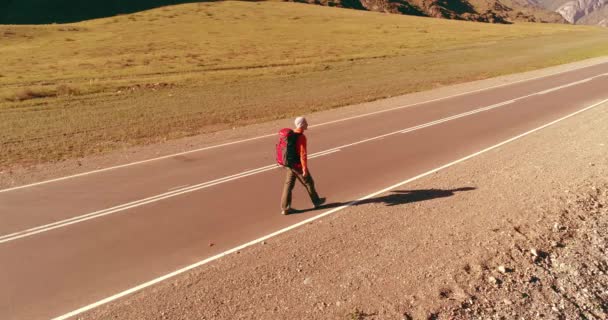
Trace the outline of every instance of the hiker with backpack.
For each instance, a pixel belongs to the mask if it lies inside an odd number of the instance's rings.
[[[308,168],[307,161],[307,141],[304,132],[308,127],[308,123],[304,117],[297,117],[294,122],[296,129],[292,129],[286,128],[279,131],[279,142],[276,147],[277,151],[277,160],[278,164],[284,167],[286,172],[286,177],[281,202],[281,213],[284,215],[296,212],[291,206],[292,192],[297,178],[307,190],[314,207],[318,208],[325,202],[326,198],[320,198],[316,191],[313,179]]]

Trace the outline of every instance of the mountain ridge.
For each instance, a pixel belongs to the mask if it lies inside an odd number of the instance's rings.
[[[608,0],[537,0],[541,6],[549,10],[557,12],[567,21],[572,24],[598,25],[603,26],[608,26]]]
[[[287,2],[296,2],[369,11],[450,19],[494,23],[533,22],[566,23],[566,21],[558,14],[550,11],[538,4],[536,0],[283,0]],[[55,0],[51,2],[44,0],[4,0],[0,5],[0,24],[35,24],[66,23],[131,13],[169,5],[197,2],[210,2],[214,1],[176,0],[132,0],[128,2],[117,0],[92,0],[85,2],[77,0]]]
[[[559,14],[549,11],[532,0],[447,0],[287,0],[293,2],[299,2],[327,6],[348,8],[371,11],[450,19],[494,23],[532,22],[555,23],[562,23],[566,22]]]

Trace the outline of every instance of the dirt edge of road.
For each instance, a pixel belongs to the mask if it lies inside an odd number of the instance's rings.
[[[535,133],[382,195],[367,203],[344,210],[121,299],[80,315],[80,319],[475,319],[479,318],[532,319],[608,319],[608,227],[608,163],[605,158],[608,151],[608,105],[604,104]],[[322,192],[322,177],[318,177],[318,185]]]
[[[133,147],[102,155],[68,160],[56,163],[49,163],[28,167],[15,166],[0,171],[0,190],[101,169],[155,158],[249,138],[276,132],[278,128],[292,126],[292,118],[259,124],[208,134],[168,141],[161,144]],[[316,113],[307,115],[314,131],[314,125],[361,114],[389,109],[398,106],[413,104],[446,97],[464,92],[468,92],[499,85],[538,77],[608,62],[608,57],[601,57],[524,73],[504,76],[467,83],[441,87],[434,90],[415,93]]]

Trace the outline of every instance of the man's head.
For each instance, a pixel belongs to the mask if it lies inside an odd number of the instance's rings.
[[[294,122],[296,129],[306,130],[308,126],[307,120],[303,117],[297,117]]]

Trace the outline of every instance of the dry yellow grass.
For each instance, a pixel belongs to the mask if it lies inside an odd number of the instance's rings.
[[[279,2],[217,2],[174,6],[133,14],[66,25],[26,26],[0,26],[0,145],[2,149],[1,167],[52,161],[103,152],[131,145],[150,143],[256,122],[268,120],[460,82],[554,65],[608,54],[608,33],[607,29],[562,25],[534,24],[495,25],[412,17]]]

